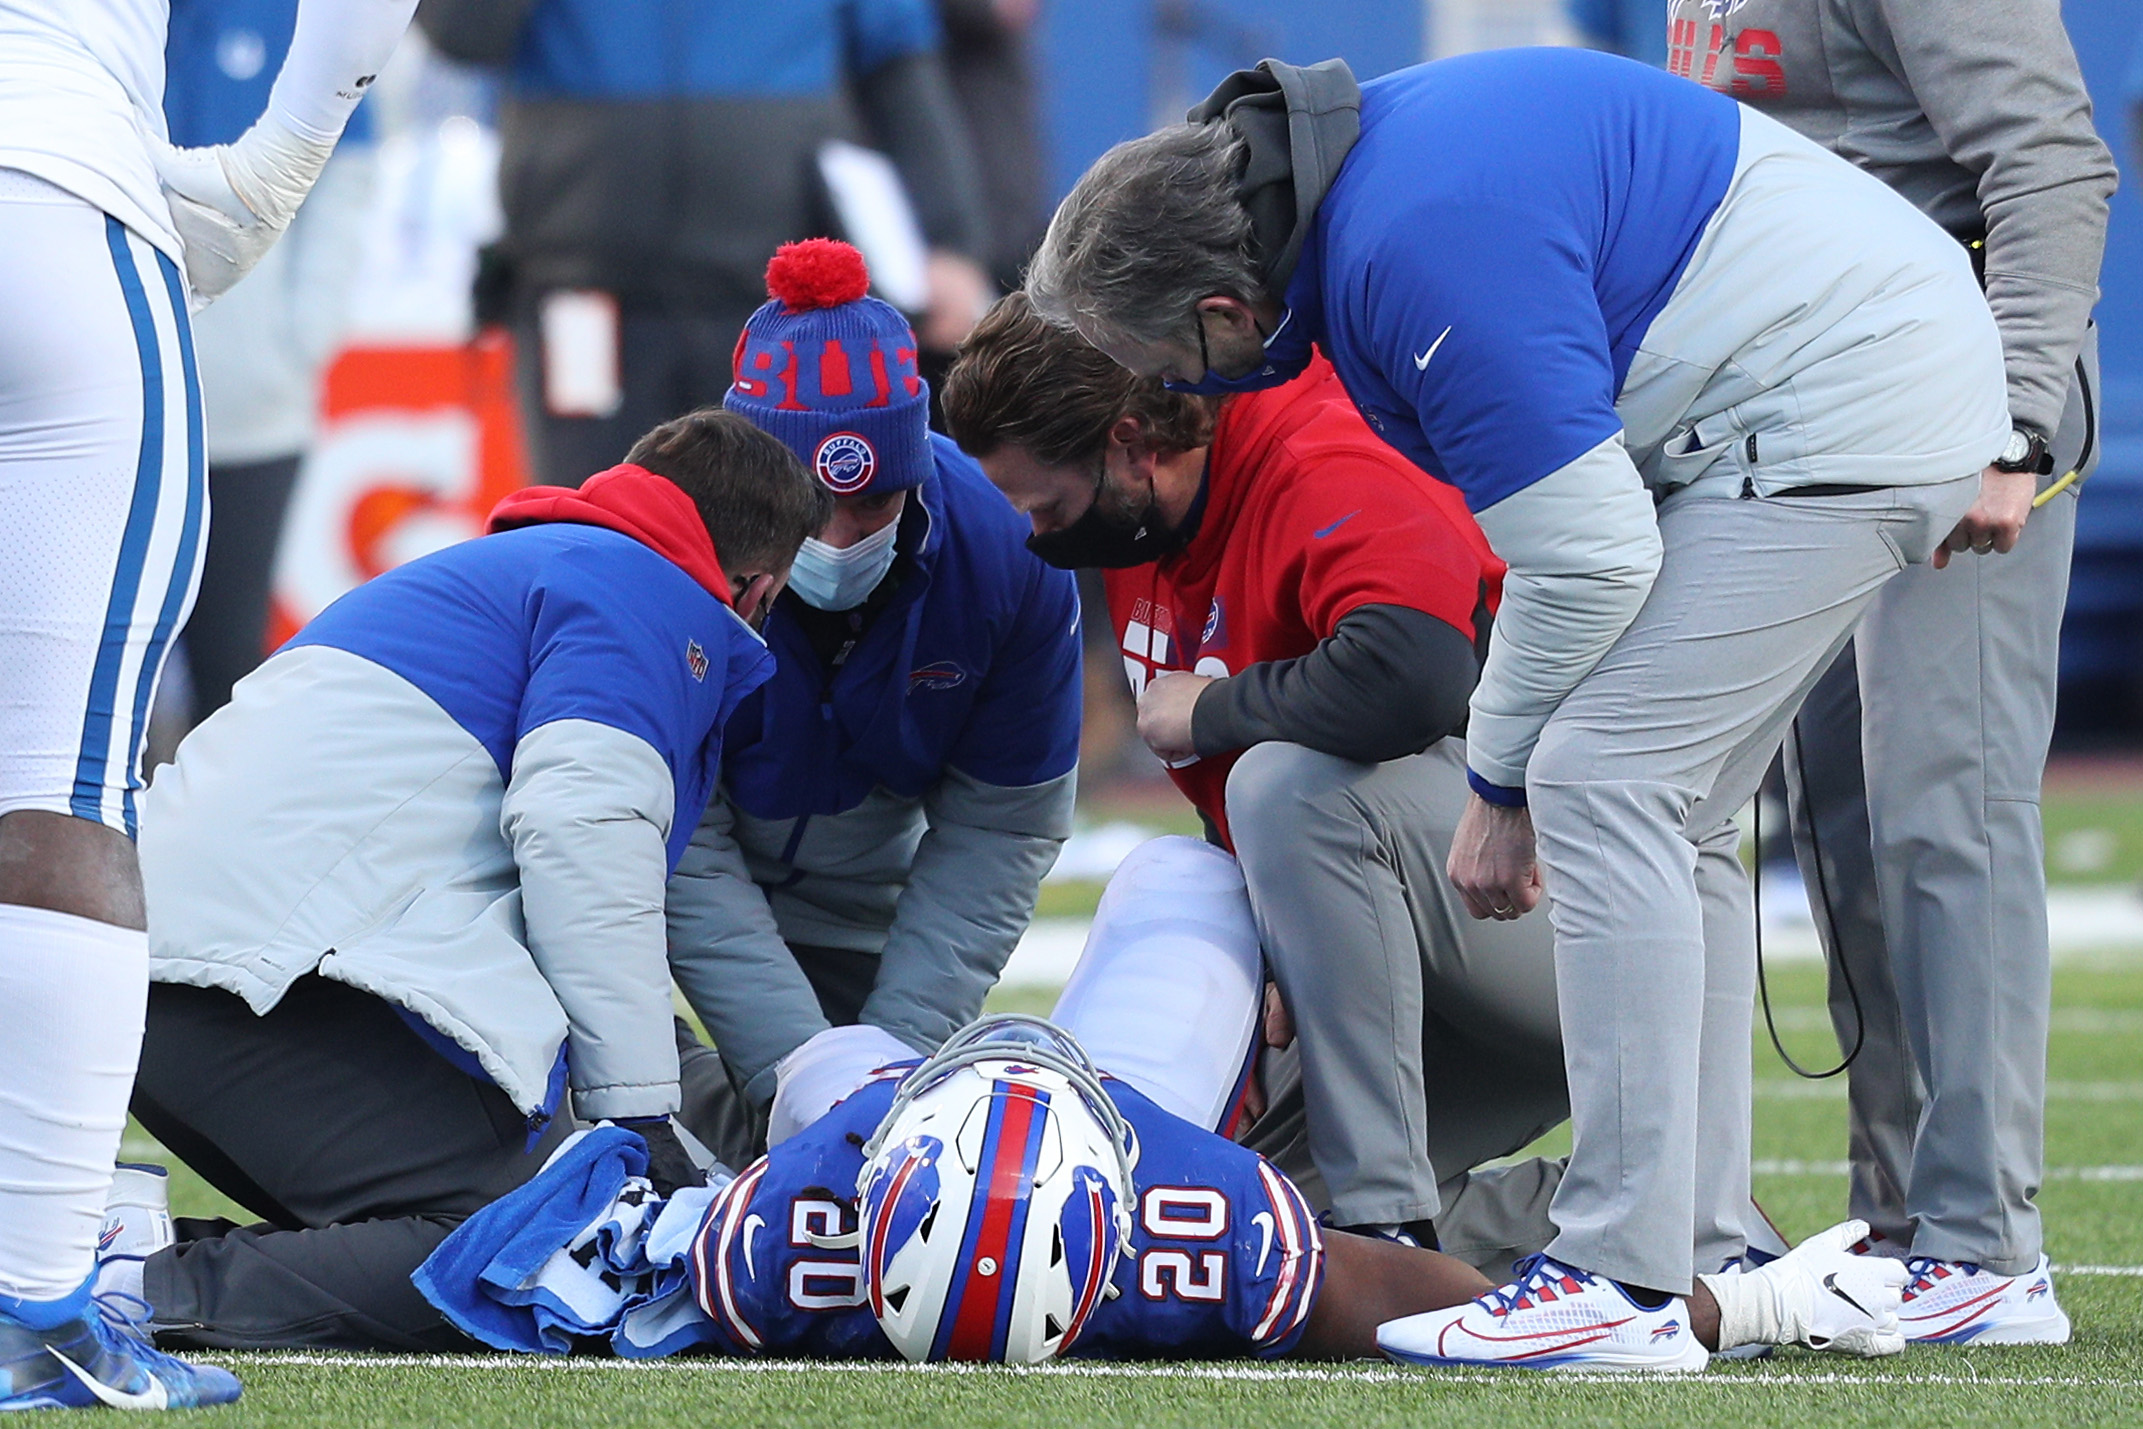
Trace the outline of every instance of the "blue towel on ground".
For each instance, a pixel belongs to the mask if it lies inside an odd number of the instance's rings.
[[[640,1136],[607,1125],[578,1135],[530,1182],[478,1212],[449,1236],[411,1277],[418,1289],[462,1331],[495,1348],[537,1354],[568,1354],[578,1338],[609,1334],[617,1352],[634,1357],[656,1357],[699,1342],[705,1320],[692,1302],[685,1260],[692,1234],[716,1194],[716,1187],[687,1190],[666,1203],[645,1180],[647,1154]]]

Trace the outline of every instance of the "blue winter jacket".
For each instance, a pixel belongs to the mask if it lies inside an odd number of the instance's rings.
[[[771,1064],[827,1024],[787,951],[788,942],[881,955],[880,975],[860,1019],[927,1048],[972,1017],[1031,917],[1039,881],[1069,830],[1080,717],[1080,643],[1075,582],[1025,550],[1026,524],[957,446],[934,436],[935,468],[909,501],[898,540],[905,570],[897,592],[832,679],[788,611],[777,607],[765,631],[778,663],[773,680],[739,706],[726,731],[722,785],[670,890],[673,972],[739,1078],[771,1097]]]

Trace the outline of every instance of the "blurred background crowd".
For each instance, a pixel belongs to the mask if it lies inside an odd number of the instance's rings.
[[[199,324],[216,520],[199,604],[161,703],[156,748],[167,751],[275,643],[346,589],[397,563],[473,534],[496,497],[531,480],[568,484],[617,461],[633,436],[672,414],[721,398],[738,329],[764,295],[760,273],[778,243],[819,233],[849,237],[868,253],[881,294],[911,314],[932,376],[997,293],[1014,286],[1057,198],[1105,147],[1180,116],[1226,72],[1270,54],[1300,63],[1341,54],[1363,79],[1426,58],[1504,45],[1581,43],[1664,64],[1667,40],[1659,0],[782,0],[429,0],[287,239]],[[2067,0],[2064,10],[2105,137],[2124,168],[2103,273],[2104,460],[2082,501],[2064,642],[2058,750],[2143,751],[2143,194],[2143,10],[2131,0]],[[290,37],[296,0],[172,0],[167,108],[174,141],[199,145],[233,139],[260,110]],[[1132,799],[1167,786],[1131,727],[1129,695],[1103,618],[1090,619],[1083,792]]]

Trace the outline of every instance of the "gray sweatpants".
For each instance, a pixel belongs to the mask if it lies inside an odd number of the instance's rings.
[[[1851,1213],[1924,1256],[1977,1262],[2002,1275],[2028,1272],[2039,1256],[2045,1065],[2051,977],[2039,788],[2054,717],[2059,635],[2076,522],[2073,492],[2033,513],[2017,550],[2005,556],[1958,556],[1946,571],[1916,567],[1885,588],[1797,718],[1785,757],[1797,855],[1833,969],[1830,997],[1834,1025],[1845,1048],[1866,1031],[1850,1075]],[[2054,450],[2064,473],[2084,448],[2084,400],[2076,391]]]
[[[1849,495],[1737,499],[1700,488],[1680,491],[1660,503],[1663,567],[1635,621],[1550,718],[1529,765],[1527,787],[1553,927],[1575,1142],[1553,1204],[1555,1258],[1634,1285],[1687,1294],[1697,1265],[1708,1268],[1742,1252],[1748,1193],[1752,920],[1732,817],[1754,792],[1795,711],[1885,581],[1932,552],[1975,498],[1977,474],[1951,482]]]
[[[1452,832],[1467,798],[1463,742],[1448,738],[1420,755],[1379,764],[1356,763],[1286,743],[1264,743],[1245,752],[1230,773],[1226,793],[1229,820],[1268,966],[1294,1018],[1300,1067],[1300,1115],[1276,1098],[1277,1122],[1258,1127],[1252,1143],[1292,1171],[1289,1142],[1305,1148],[1335,1225],[1398,1223],[1439,1217],[1473,1168],[1522,1147],[1567,1116],[1551,934],[1544,921],[1478,922],[1465,915],[1443,872]]]

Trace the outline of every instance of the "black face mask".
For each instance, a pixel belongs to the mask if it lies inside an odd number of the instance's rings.
[[[1150,493],[1144,511],[1131,517],[1105,512],[1106,451],[1096,478],[1094,498],[1085,514],[1061,530],[1028,536],[1027,549],[1050,566],[1070,570],[1092,567],[1117,570],[1152,563],[1182,548],[1193,534],[1187,522],[1185,529],[1175,530],[1162,525],[1155,512],[1156,500]]]

